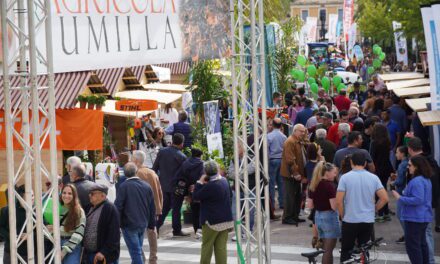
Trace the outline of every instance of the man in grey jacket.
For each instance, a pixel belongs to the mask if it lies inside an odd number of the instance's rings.
[[[83,164],[81,164],[73,167],[70,175],[72,184],[76,187],[81,206],[84,210],[86,213],[91,206],[91,205],[89,197],[89,193],[90,189],[94,186],[93,182],[86,179],[85,178],[86,174],[85,172],[85,168]]]

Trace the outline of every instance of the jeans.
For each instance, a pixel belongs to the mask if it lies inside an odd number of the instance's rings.
[[[128,249],[130,256],[132,260],[131,264],[144,264],[143,255],[143,244],[145,229],[143,228],[122,228],[122,233]]]
[[[433,236],[432,223],[428,223],[427,227],[426,228],[426,240],[429,256],[429,262],[430,264],[434,264],[435,262],[435,255],[434,248],[435,250],[434,240]]]
[[[370,240],[372,236],[373,229],[374,223],[352,223],[342,222],[342,230],[341,253],[341,257],[340,259],[341,263],[351,258],[351,254],[350,253],[353,249],[357,240],[358,245],[364,244]]]
[[[283,185],[282,178],[280,174],[281,159],[271,159],[269,162],[269,177],[270,175],[269,187],[270,197],[272,202],[273,207],[275,207],[275,185],[279,186],[278,187],[278,198],[279,208],[283,207]]]
[[[227,264],[227,248],[228,230],[220,231],[216,231],[210,228],[208,225],[204,224],[202,227],[202,240],[201,253],[200,264],[210,264],[212,256],[213,250],[215,255],[215,264]]]
[[[76,264],[80,263],[81,257],[81,253],[82,249],[81,245],[77,245],[73,250],[71,253],[66,254],[62,261],[62,264]],[[70,240],[68,239],[61,239],[61,245],[63,245]]]
[[[405,221],[405,245],[408,256],[412,264],[421,264],[430,263],[429,258],[429,252],[428,248],[426,235],[427,231],[427,227],[431,223],[420,223]]]
[[[181,221],[181,209],[183,202],[184,197],[182,196],[177,196],[173,194],[175,193],[169,192],[164,192],[163,195],[163,207],[162,214],[158,221],[157,222],[157,227],[158,231],[159,229],[163,224],[170,210],[172,209],[172,223],[173,233],[180,233],[182,228]]]

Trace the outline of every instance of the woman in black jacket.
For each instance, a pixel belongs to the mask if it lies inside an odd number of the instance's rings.
[[[372,140],[370,148],[370,154],[373,160],[376,170],[376,174],[380,178],[381,182],[385,189],[387,188],[387,183],[390,176],[394,171],[389,158],[390,153],[391,149],[391,142],[389,136],[388,131],[385,125],[381,124],[375,124],[372,135]],[[389,210],[387,203],[383,208],[379,210],[376,220],[378,222],[390,221]]]

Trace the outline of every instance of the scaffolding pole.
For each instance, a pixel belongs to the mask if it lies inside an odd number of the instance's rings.
[[[260,264],[271,262],[270,241],[270,228],[268,176],[267,130],[266,113],[265,82],[265,57],[263,0],[230,0],[232,64],[232,94],[234,118],[233,122],[234,144],[234,157],[236,209],[236,217],[240,224],[237,233],[238,244],[242,246],[245,258],[245,263],[251,263],[255,261]],[[255,167],[255,186],[249,186],[249,171],[251,167]],[[251,217],[255,219],[254,226],[251,226]]]
[[[61,255],[58,204],[59,195],[57,169],[55,113],[55,103],[51,25],[50,0],[2,0],[0,5],[1,11],[1,19],[3,63],[2,62],[4,98],[8,192],[10,251],[11,263],[61,263]],[[49,198],[52,198],[53,232],[44,225],[43,214],[48,204]],[[16,206],[22,207],[26,212],[25,224],[21,227],[17,227],[16,214]],[[41,157],[42,147],[49,145],[50,164],[44,164]],[[27,246],[27,256],[18,255],[17,250],[24,242]],[[15,188],[25,183],[25,194],[22,198],[17,192]],[[51,182],[51,186],[43,195],[42,180]],[[11,87],[12,78],[19,78],[19,83],[17,87]],[[53,244],[52,250],[48,250],[44,245],[48,240]],[[21,123],[21,129],[16,128],[15,123]],[[47,126],[40,120],[48,119]],[[47,101],[42,100],[47,93]]]

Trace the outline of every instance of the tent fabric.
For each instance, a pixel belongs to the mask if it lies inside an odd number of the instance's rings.
[[[71,109],[75,107],[77,97],[86,85],[92,73],[88,71],[83,71],[81,72],[77,72],[61,73],[55,74],[54,79],[55,85],[54,89],[55,95],[55,109]],[[20,108],[20,101],[22,94],[19,90],[14,89],[20,85],[20,77],[16,75],[10,76],[11,98],[12,109]],[[47,107],[48,97],[47,89],[39,89],[41,104]],[[4,97],[3,76],[0,79],[0,109],[4,109]],[[47,75],[39,75],[37,78],[37,84],[44,87],[48,85],[47,79]],[[28,78],[25,83],[26,87],[31,84]]]
[[[191,66],[190,62],[177,62],[173,63],[167,63],[154,65],[160,67],[168,68],[171,70],[171,74],[174,75],[183,75],[188,73],[191,67]]]

